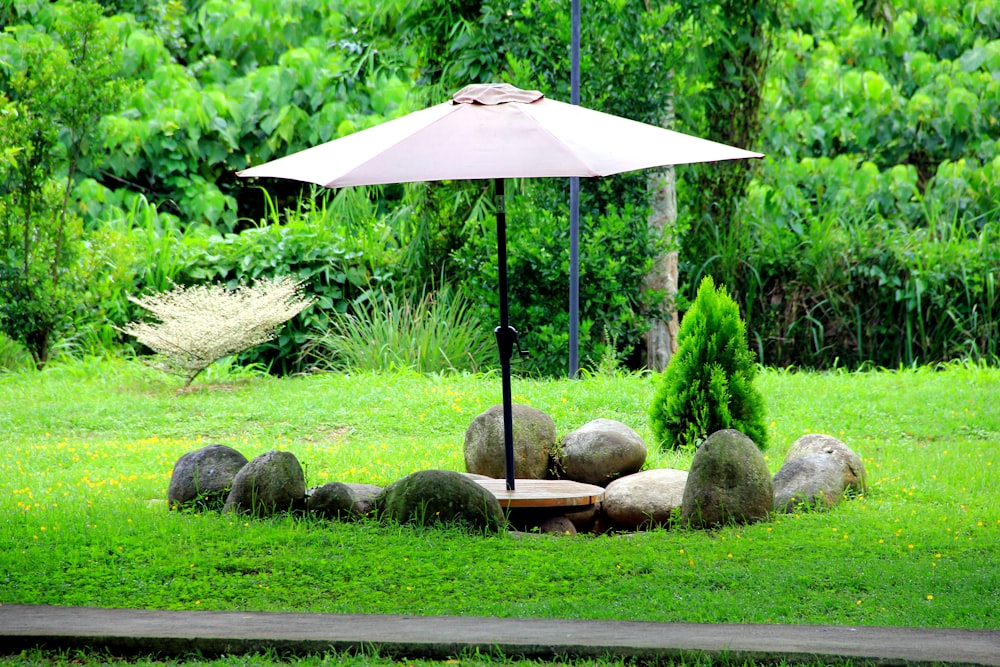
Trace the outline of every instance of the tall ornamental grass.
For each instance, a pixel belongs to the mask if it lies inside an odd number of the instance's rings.
[[[348,313],[338,314],[331,319],[329,331],[319,339],[311,354],[321,360],[321,365],[332,370],[380,371],[406,369],[421,373],[436,373],[446,371],[478,372],[495,365],[496,345],[492,330],[479,316],[469,299],[456,289],[445,289],[435,292],[426,292],[415,301],[391,292],[379,292],[363,305]]]

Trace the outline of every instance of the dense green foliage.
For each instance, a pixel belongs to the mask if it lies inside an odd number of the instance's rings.
[[[340,192],[325,205],[302,207],[316,192],[287,181],[261,182],[267,193],[234,177],[237,170],[383,121],[445,98],[466,82],[500,79],[569,99],[569,14],[563,2],[349,0],[275,3],[258,0],[107,0],[97,30],[120,46],[120,71],[131,83],[95,123],[89,111],[48,128],[44,173],[46,211],[63,202],[56,226],[12,201],[12,193],[26,181],[24,115],[13,123],[12,105],[42,105],[64,98],[16,92],[27,56],[53,63],[65,55],[57,24],[84,5],[18,0],[0,10],[0,90],[7,98],[0,113],[3,224],[13,232],[34,228],[43,247],[67,238],[58,260],[84,302],[61,300],[59,289],[37,288],[51,298],[6,297],[18,325],[52,315],[59,348],[99,349],[122,344],[110,326],[130,319],[125,294],[165,289],[169,281],[239,280],[286,270],[314,280],[314,293],[339,313],[364,304],[368,288],[380,285],[409,297],[469,279],[480,319],[493,322],[492,206],[484,183],[419,184]],[[950,0],[899,0],[890,19],[870,23],[870,2],[643,3],[609,0],[585,6],[582,38],[583,104],[648,122],[661,123],[672,101],[677,129],[762,150],[770,157],[752,166],[678,167],[680,215],[671,241],[681,248],[681,289],[689,299],[704,274],[727,286],[738,302],[761,363],[785,366],[886,365],[969,357],[995,360],[1000,332],[998,266],[1000,8],[989,2],[955,9]],[[644,312],[658,295],[643,294],[642,274],[661,244],[647,237],[647,175],[629,174],[583,183],[582,342],[585,363],[608,357],[603,348],[615,340],[614,356],[636,368]],[[564,369],[568,265],[563,248],[569,210],[564,179],[518,182],[511,231],[512,318],[533,356],[520,370],[555,375]],[[314,308],[311,321],[295,320],[278,346],[245,357],[280,371],[300,370],[302,346],[325,329],[326,315]],[[732,105],[763,92],[762,115]],[[28,313],[31,304],[42,304],[47,313]]]
[[[695,300],[682,321],[678,335],[678,350],[658,380],[659,384],[651,405],[650,424],[657,441],[664,447],[693,449],[715,431],[723,429],[735,429],[746,435],[762,450],[769,446],[764,411],[764,400],[754,382],[758,372],[753,356],[748,348],[745,329],[738,306],[723,287],[716,288],[711,278],[706,277],[700,286]]]
[[[935,0],[899,2],[891,29],[854,18],[852,3],[806,2],[789,6],[767,89],[768,115],[760,148],[770,156],[763,164],[744,207],[746,232],[738,239],[724,240],[713,256],[689,254],[689,269],[712,273],[737,293],[763,364],[821,366],[868,363],[888,365],[964,357],[997,358],[1000,263],[998,188],[1000,181],[1000,9],[995,3],[971,4],[956,12],[954,3]],[[719,270],[718,262],[731,257],[728,268]]]
[[[19,26],[0,39],[0,80],[0,234],[0,331],[27,347],[38,367],[45,365],[55,338],[65,334],[77,312],[93,306],[103,295],[90,288],[92,276],[83,239],[79,212],[70,200],[79,169],[101,165],[99,120],[115,111],[128,88],[120,74],[120,33],[101,17],[100,6],[93,3],[41,7],[48,30],[26,25]]]
[[[568,323],[569,227],[565,213],[555,213],[549,208],[537,208],[530,202],[516,198],[508,207],[508,215],[517,229],[508,236],[508,269],[512,277],[509,287],[512,325],[520,331],[525,357],[516,363],[522,372],[561,375],[568,366]],[[644,331],[645,319],[639,314],[644,294],[636,294],[648,269],[655,246],[646,232],[645,219],[632,206],[623,211],[611,210],[599,220],[589,216],[581,220],[581,234],[586,236],[590,251],[580,253],[581,273],[588,277],[580,283],[580,320],[581,356],[585,367],[594,367],[604,356],[619,357],[618,341],[638,341]],[[463,289],[480,303],[484,321],[496,323],[499,300],[495,267],[497,259],[495,230],[490,229],[471,236],[463,247],[453,255],[458,275],[466,276],[462,283]]]

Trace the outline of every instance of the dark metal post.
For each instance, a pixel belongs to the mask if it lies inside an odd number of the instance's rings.
[[[505,206],[504,179],[498,177],[495,181],[496,220],[498,253],[500,312],[500,326],[495,329],[501,365],[502,379],[504,436],[506,489],[512,492],[515,488],[511,375],[511,360],[517,336],[516,330],[510,326],[509,319]]]
[[[569,329],[569,375],[571,379],[577,377],[579,368],[579,215],[580,181],[579,177],[570,177],[570,281],[569,312],[570,316]],[[580,0],[572,0],[571,35],[571,103],[577,106],[580,102]]]

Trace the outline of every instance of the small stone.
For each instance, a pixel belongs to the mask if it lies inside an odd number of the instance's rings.
[[[337,482],[333,482],[312,488],[306,492],[306,511],[316,516],[328,519],[349,519],[364,515],[358,513],[356,508],[357,500],[351,488],[345,484]]]
[[[574,536],[578,534],[575,525],[566,516],[555,516],[546,519],[539,524],[539,532],[545,534]]]

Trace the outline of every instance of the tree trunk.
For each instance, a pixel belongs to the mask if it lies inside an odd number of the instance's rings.
[[[679,320],[675,304],[678,290],[678,244],[675,236],[677,216],[676,179],[674,168],[669,166],[663,169],[652,172],[647,185],[651,210],[647,221],[650,237],[661,240],[662,255],[658,256],[651,271],[646,277],[645,286],[647,290],[655,290],[663,295],[663,301],[653,305],[650,315],[650,328],[646,335],[646,367],[652,371],[663,372],[677,348],[676,342]],[[674,108],[672,96],[664,98],[660,125],[671,130],[674,123]]]
[[[645,282],[646,290],[656,290],[663,295],[663,301],[653,305],[650,320],[650,328],[646,335],[646,367],[658,373],[665,369],[677,347],[678,315],[676,309],[676,297],[678,289],[678,254],[674,232],[677,217],[676,180],[673,166],[652,173],[648,183],[651,211],[647,222],[651,238],[662,238],[664,251],[657,259]],[[672,104],[670,104],[670,116],[672,120]]]

